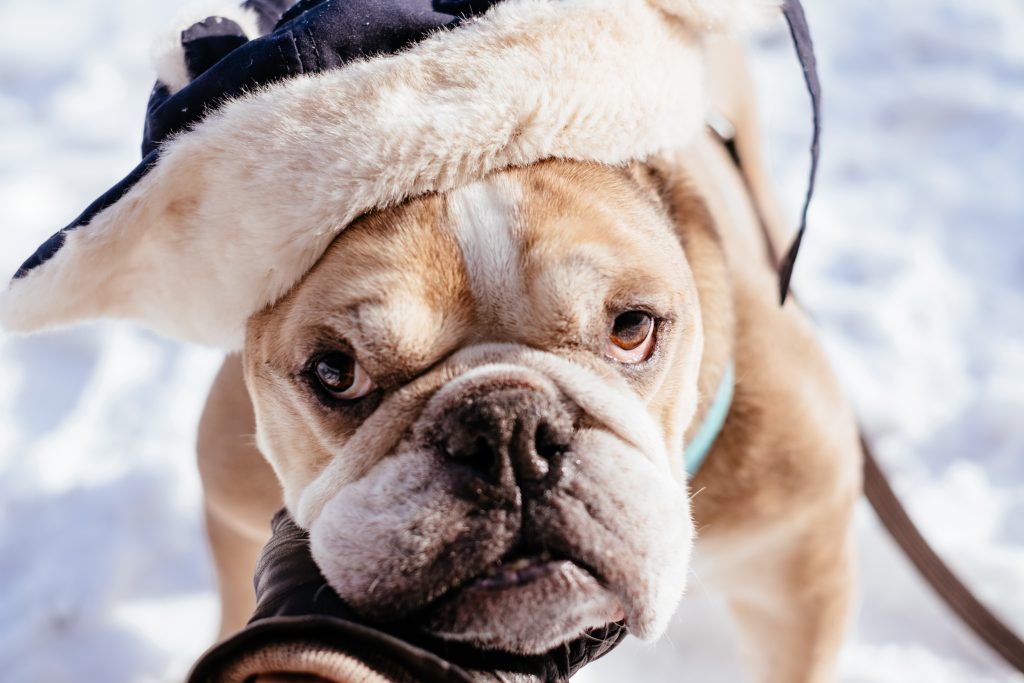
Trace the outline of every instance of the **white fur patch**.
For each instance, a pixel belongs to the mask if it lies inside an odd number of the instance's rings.
[[[11,331],[29,332],[101,317],[125,317],[175,337],[231,349],[241,348],[247,318],[282,297],[313,266],[339,232],[359,215],[430,191],[450,191],[500,169],[557,157],[616,165],[686,146],[702,128],[706,106],[700,33],[666,20],[665,11],[685,14],[718,6],[713,1],[650,4],[647,0],[505,0],[478,19],[438,33],[403,52],[277,83],[229,103],[193,128],[166,143],[157,166],[117,203],[98,214],[89,225],[69,234],[64,248],[0,295],[0,321]]]
[[[519,238],[515,233],[514,221],[523,192],[513,178],[502,176],[489,178],[454,190],[448,197],[448,204],[456,239],[460,246],[474,298],[484,314],[490,308],[496,315],[508,311],[525,297],[520,260]]]

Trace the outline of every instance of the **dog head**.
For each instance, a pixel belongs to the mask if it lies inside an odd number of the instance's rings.
[[[673,219],[639,171],[570,162],[548,162],[496,173],[454,191],[424,196],[363,217],[341,234],[316,266],[286,298],[249,319],[244,357],[247,383],[257,413],[259,445],[278,473],[290,511],[311,533],[312,551],[329,582],[352,608],[372,621],[412,620],[439,637],[519,653],[542,653],[594,627],[622,619],[641,638],[659,635],[683,592],[693,531],[681,458],[682,436],[695,411],[703,332],[696,285]]]

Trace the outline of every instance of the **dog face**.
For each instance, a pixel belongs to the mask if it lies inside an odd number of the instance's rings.
[[[413,620],[438,637],[526,654],[544,652],[592,628],[622,619],[641,638],[660,634],[684,589],[692,532],[682,459],[682,436],[695,411],[697,374],[703,339],[696,289],[679,238],[657,197],[633,171],[568,162],[547,162],[499,173],[446,194],[426,196],[362,218],[343,232],[320,262],[286,298],[249,320],[245,353],[246,381],[257,412],[257,441],[281,480],[287,505],[301,526],[310,529],[312,553],[330,583],[350,606],[370,621]]]

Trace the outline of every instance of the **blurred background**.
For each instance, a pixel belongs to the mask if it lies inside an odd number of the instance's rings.
[[[817,47],[825,100],[822,170],[794,288],[821,328],[829,353],[895,487],[928,538],[969,585],[1015,627],[1024,632],[1024,45],[1024,5],[1018,0],[902,0],[898,4],[804,0]],[[8,683],[178,681],[216,633],[217,602],[203,534],[193,440],[203,398],[221,358],[216,352],[179,345],[130,326],[109,323],[30,338],[0,338],[0,670]],[[155,0],[0,0],[0,277],[7,277],[48,235],[64,225],[137,163],[142,117],[152,79],[149,46],[179,5]],[[861,582],[857,614],[842,657],[842,680],[851,683],[1019,681],[936,600],[862,503],[857,516]],[[631,642],[578,677],[586,683],[613,681],[741,681],[732,632],[721,605],[696,578],[667,636],[654,646]],[[768,156],[782,201],[795,217],[807,176],[810,113],[799,70],[783,22],[750,41]]]

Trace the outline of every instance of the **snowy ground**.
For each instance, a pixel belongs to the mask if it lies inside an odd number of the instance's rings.
[[[806,7],[817,39],[826,98],[826,132],[820,189],[795,284],[812,311],[856,407],[913,515],[959,573],[1020,630],[1024,630],[1024,214],[1024,10],[1018,0],[908,0],[886,4],[816,0]],[[29,339],[0,338],[0,670],[9,683],[177,681],[214,633],[215,601],[201,527],[192,441],[202,399],[219,359],[216,353],[181,346],[126,326],[107,324]],[[4,212],[0,272],[9,274],[36,246],[134,165],[150,71],[146,57],[152,35],[172,10],[155,0],[0,0],[0,204]],[[852,683],[1018,681],[937,603],[863,506],[858,517],[862,582],[859,614],[842,657],[843,680]],[[741,681],[723,609],[695,583],[668,636],[655,646],[629,644],[579,676],[582,681]],[[807,113],[797,69],[781,27],[755,44],[766,137],[779,189],[795,213],[806,169]]]

